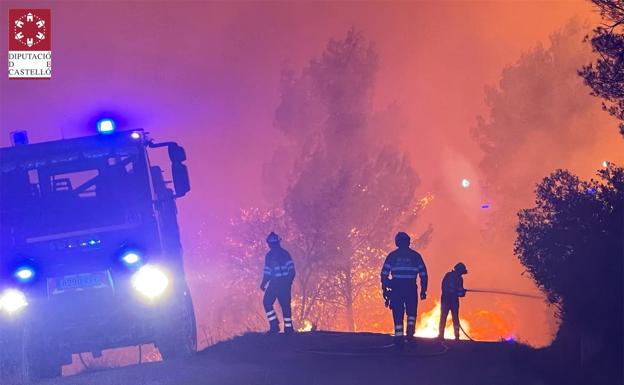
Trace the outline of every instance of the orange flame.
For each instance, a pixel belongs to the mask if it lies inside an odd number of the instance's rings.
[[[434,307],[430,310],[421,314],[417,322],[416,337],[434,338],[438,336],[439,326],[439,322],[441,310],[440,302],[436,300]],[[445,327],[445,338],[454,338],[454,334],[451,317],[449,313]],[[460,322],[463,329],[468,333],[470,333],[470,327],[468,322],[464,319],[460,317]],[[464,334],[460,332],[460,339],[468,339]]]
[[[313,326],[312,322],[306,319],[303,323],[304,323],[302,327],[297,330],[300,332],[309,332],[313,330]]]

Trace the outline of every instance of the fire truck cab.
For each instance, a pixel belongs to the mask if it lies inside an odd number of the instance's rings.
[[[196,327],[192,301],[185,276],[175,200],[184,196],[190,189],[185,150],[175,142],[154,143],[143,130],[116,132],[112,121],[98,123],[99,135],[32,144],[28,144],[26,132],[14,132],[12,147],[0,148],[0,344],[5,353],[3,367],[17,367],[21,377],[28,380],[60,376],[62,365],[71,363],[73,353],[90,352],[97,356],[106,349],[154,342],[164,360],[191,355],[196,349]],[[162,167],[151,163],[148,153],[159,147],[167,148],[174,186],[165,180]]]

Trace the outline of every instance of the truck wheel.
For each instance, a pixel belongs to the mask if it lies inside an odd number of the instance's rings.
[[[156,343],[163,360],[168,360],[188,357],[192,355],[196,352],[197,348],[196,321],[194,313],[192,300],[188,289],[186,289],[183,294],[181,307],[175,306],[175,314],[171,314],[171,318],[170,322],[166,322],[165,330],[162,330],[161,335]]]
[[[21,352],[18,363],[23,381],[27,382],[58,377],[62,375],[62,366],[60,360],[60,356],[56,350],[52,348],[51,343],[37,333],[35,329],[28,326],[24,326],[21,341]]]

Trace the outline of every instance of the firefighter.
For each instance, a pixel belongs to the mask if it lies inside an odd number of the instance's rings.
[[[451,312],[452,317],[455,340],[459,340],[460,321],[459,318],[459,297],[465,297],[466,291],[463,286],[463,275],[468,273],[466,266],[460,262],[455,265],[453,270],[445,274],[442,283],[441,308],[438,339],[443,339],[446,322],[449,311]]]
[[[295,266],[291,256],[285,249],[281,247],[280,237],[272,231],[267,237],[266,241],[270,249],[266,255],[263,278],[261,283],[260,288],[264,293],[263,304],[268,320],[270,328],[269,333],[271,334],[280,332],[279,321],[273,306],[277,298],[282,310],[284,323],[284,333],[290,333],[294,332],[291,310],[291,289],[293,281],[295,277]]]
[[[404,315],[407,314],[407,337],[409,341],[413,341],[416,325],[417,304],[418,300],[417,276],[420,276],[421,289],[420,299],[425,301],[426,297],[428,278],[426,268],[421,255],[410,247],[410,237],[405,232],[398,232],[395,238],[396,249],[387,256],[381,271],[381,278],[382,288],[386,305],[390,307],[393,314],[395,343],[400,346],[404,341]]]

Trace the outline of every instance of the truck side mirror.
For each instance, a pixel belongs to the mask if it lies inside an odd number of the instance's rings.
[[[175,197],[182,197],[187,194],[190,190],[190,180],[188,172],[186,165],[181,162],[172,162],[172,175],[174,184],[175,192]]]
[[[185,196],[190,190],[190,180],[188,170],[186,166],[183,162],[187,160],[186,153],[183,147],[174,142],[170,142],[154,143],[150,140],[149,147],[154,148],[167,147],[169,157],[171,161],[172,175],[176,198]]]
[[[184,197],[190,190],[190,180],[188,170],[186,166],[183,162],[187,159],[184,148],[175,143],[168,144],[168,153],[171,161],[172,171],[172,175],[175,191],[175,197]]]
[[[183,162],[187,160],[186,154],[184,148],[180,146],[176,143],[171,143],[173,144],[168,145],[168,151],[169,157],[172,163],[179,163]]]

